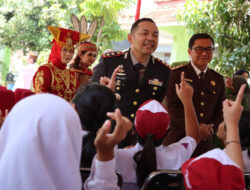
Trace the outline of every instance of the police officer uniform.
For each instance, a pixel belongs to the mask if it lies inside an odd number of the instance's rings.
[[[160,60],[161,59],[156,58],[151,55],[148,62],[143,75],[139,83],[138,70],[137,72],[135,68],[132,61],[130,49],[123,52],[112,52],[105,54],[103,54],[98,65],[94,68],[94,72],[92,77],[91,82],[99,82],[100,78],[104,76],[111,78],[113,72],[119,65],[120,68],[117,74],[116,81],[115,92],[117,99],[116,107],[120,108],[123,115],[129,118],[132,122],[134,121],[135,113],[140,105],[147,100],[151,99],[155,99],[161,102],[165,96],[168,84],[170,72],[170,69],[168,65]]]
[[[203,80],[200,80],[191,63],[191,62],[186,65],[179,66],[172,69],[171,77],[168,88],[167,93],[167,109],[170,115],[171,121],[170,127],[170,131],[164,140],[164,146],[178,141],[185,136],[185,124],[184,111],[183,106],[176,93],[175,89],[175,85],[180,83],[181,74],[184,70],[185,76],[185,81],[193,87],[194,91],[193,98],[193,102],[195,110],[199,123],[214,124],[213,130],[216,131],[219,123],[223,121],[222,106],[223,101],[225,98],[225,86],[223,77],[212,69],[207,68]],[[194,154],[196,156],[205,152],[212,148],[212,136],[207,141],[201,141],[199,145],[198,145]]]

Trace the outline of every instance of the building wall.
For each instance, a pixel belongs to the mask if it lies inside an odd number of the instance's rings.
[[[172,35],[173,37],[172,51],[171,52],[170,64],[174,62],[184,61],[188,61],[189,60],[189,56],[187,51],[188,49],[188,45],[189,37],[187,34],[187,30],[185,26],[177,25],[175,26],[160,26],[159,29],[163,31]]]

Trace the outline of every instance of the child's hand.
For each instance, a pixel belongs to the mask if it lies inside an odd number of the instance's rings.
[[[114,92],[115,90],[115,81],[117,73],[120,67],[118,66],[113,72],[111,78],[105,77],[101,77],[99,83],[109,88]]]
[[[119,108],[114,111],[116,112],[111,113],[107,113],[107,116],[116,121],[116,125],[114,130],[113,133],[110,133],[111,125],[111,121],[107,120],[105,122],[102,127],[98,130],[96,138],[94,142],[97,150],[97,159],[101,161],[106,161],[111,160],[114,156],[114,147],[123,140],[126,136],[128,131],[131,129],[132,125],[131,121],[127,118],[121,115]]]
[[[184,73],[183,71],[181,74],[181,83],[179,84],[180,85],[176,84],[176,93],[179,98],[184,105],[185,105],[186,102],[192,101],[193,91],[194,91],[192,87],[187,83],[185,82]]]
[[[226,99],[223,103],[223,112],[224,120],[227,126],[228,123],[230,123],[238,126],[238,124],[243,108],[241,104],[242,99],[244,94],[244,91],[246,86],[247,85],[243,84],[240,89],[238,93],[235,101],[228,100]]]

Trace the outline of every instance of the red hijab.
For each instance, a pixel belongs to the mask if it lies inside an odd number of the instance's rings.
[[[49,58],[49,60],[48,61],[52,63],[54,65],[60,69],[64,70],[67,66],[67,64],[62,63],[61,60],[61,48],[53,38],[53,41],[50,43],[53,44],[52,49],[51,47],[51,52]]]

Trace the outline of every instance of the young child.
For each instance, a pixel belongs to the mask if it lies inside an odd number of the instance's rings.
[[[81,189],[82,184],[79,170],[79,166],[81,153],[81,124],[77,114],[69,103],[57,96],[49,94],[40,94],[38,95],[33,95],[22,100],[15,105],[6,118],[0,131],[0,189],[12,189],[29,190],[34,189],[38,190],[47,189],[59,189],[63,190],[72,189]]]
[[[78,115],[69,103],[57,96],[49,94],[41,94],[37,95],[33,95],[22,100],[16,104],[6,118],[0,131],[0,189],[41,190],[45,189],[76,190],[82,189],[82,183],[79,169],[81,153],[81,148],[82,137],[81,133],[82,127]],[[114,156],[113,150],[114,146],[124,139],[127,133],[131,128],[131,122],[120,114],[119,109],[114,113],[117,124],[113,134],[106,134],[110,129],[108,125],[110,121],[106,121],[100,129],[95,142],[97,151],[96,157],[94,161],[93,169],[98,171],[91,174],[92,178],[88,181],[91,187],[90,190],[112,189],[112,185],[108,186],[107,181],[112,182],[112,180],[103,180],[104,176],[98,174],[103,173],[114,178],[114,187],[117,183],[117,178],[114,172],[112,164],[112,160]]]
[[[93,159],[96,153],[96,148],[94,144],[94,140],[97,132],[101,127],[106,119],[108,119],[107,112],[113,112],[115,104],[115,97],[113,92],[108,88],[102,85],[95,83],[92,84],[88,84],[79,88],[75,96],[72,101],[72,105],[73,104],[79,116],[85,135],[83,136],[82,149],[81,167],[90,168]]]
[[[35,74],[33,78],[33,84],[35,93],[51,93],[59,96],[63,98],[68,101],[71,101],[77,89],[78,82],[77,77],[75,72],[68,69],[67,65],[73,57],[74,53],[74,46],[80,42],[90,37],[89,35],[81,33],[67,29],[53,26],[49,26],[48,29],[53,36],[53,38],[50,56],[49,55],[48,63],[40,66]]]
[[[136,113],[135,123],[135,128],[138,138],[138,142],[133,148],[125,149],[118,149],[115,156],[116,160],[116,170],[122,175],[124,183],[136,183],[141,187],[146,177],[152,172],[159,169],[180,169],[183,163],[190,158],[199,140],[199,134],[198,123],[192,102],[193,88],[184,81],[184,73],[182,73],[180,86],[176,84],[176,91],[184,106],[185,116],[185,120],[186,136],[178,142],[167,146],[162,146],[162,141],[168,129],[170,119],[166,109],[162,104],[155,100],[149,100],[142,104]]]
[[[199,134],[198,123],[192,102],[193,89],[184,81],[184,73],[181,74],[181,83],[176,85],[176,91],[184,106],[185,116],[186,137],[185,137],[178,142],[165,147],[161,143],[164,136],[167,131],[169,124],[169,116],[164,106],[155,100],[150,100],[141,105],[136,114],[135,125],[135,129],[140,139],[139,140],[135,147],[128,149],[116,149],[115,154],[115,159],[113,159],[114,155],[114,146],[105,146],[105,148],[100,148],[101,144],[98,143],[99,151],[101,150],[106,153],[106,157],[105,161],[102,165],[105,163],[109,173],[101,172],[97,170],[96,166],[101,166],[97,159],[94,159],[90,176],[87,180],[84,187],[86,189],[92,189],[101,180],[95,180],[94,175],[98,175],[101,179],[102,186],[98,187],[104,190],[104,189],[115,190],[119,189],[116,176],[112,175],[111,171],[116,169],[122,175],[124,183],[137,183],[140,187],[144,180],[143,178],[147,176],[151,171],[158,169],[179,169],[183,163],[191,156],[199,140]],[[106,121],[101,130],[106,128],[106,136],[109,137],[108,131],[110,131],[111,123]],[[106,113],[110,118],[117,121],[117,115],[122,115],[115,113],[120,111],[119,110],[114,113]],[[126,122],[117,122],[117,125],[126,126]],[[113,133],[117,135],[119,133]],[[149,158],[148,160],[143,158]],[[114,169],[114,163],[116,166]]]
[[[245,187],[243,175],[244,167],[238,125],[242,110],[241,102],[245,89],[245,85],[242,85],[236,98],[235,102],[226,99],[223,103],[223,114],[225,125],[223,124],[220,125],[219,130],[221,130],[221,127],[226,127],[225,144],[225,150],[215,149],[210,151],[196,158],[191,159],[184,163],[181,169],[184,176],[185,186],[187,190],[207,190],[212,189],[235,190],[243,190]]]
[[[70,66],[71,70],[77,73],[78,83],[79,87],[81,85],[87,84],[92,76],[92,72],[90,69],[91,65],[95,62],[97,56],[97,52],[98,50],[96,45],[92,43],[88,42],[82,42],[78,47],[78,51],[77,55],[74,59],[72,63]]]

